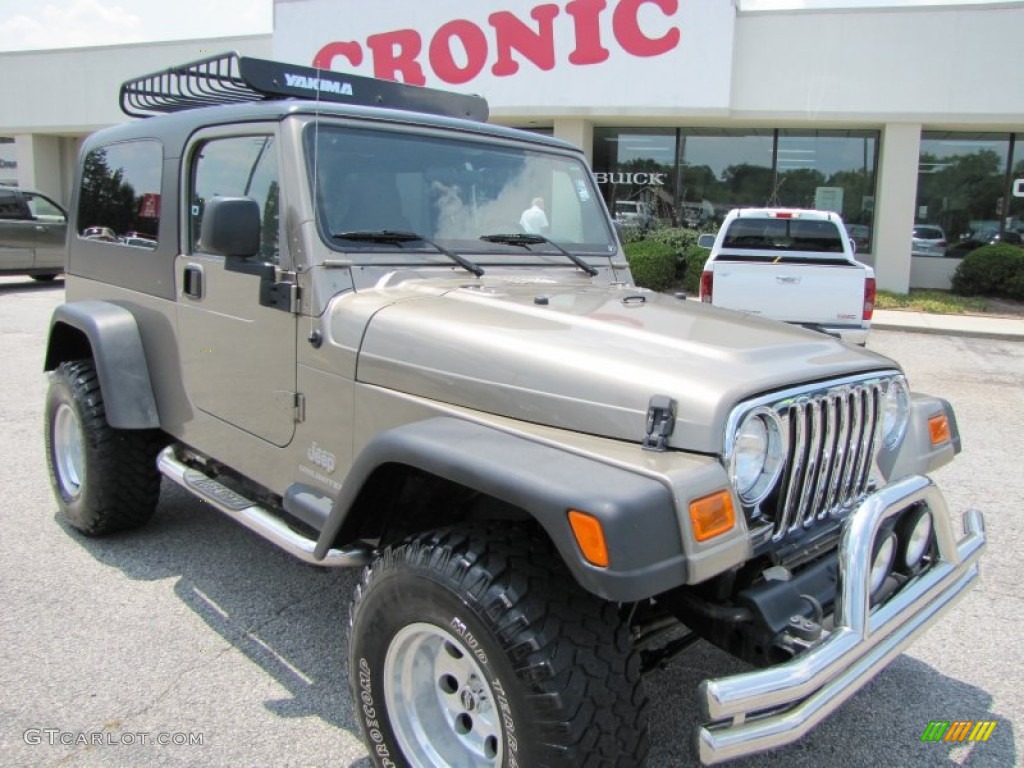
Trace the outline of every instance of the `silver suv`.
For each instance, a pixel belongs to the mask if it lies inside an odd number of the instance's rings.
[[[49,281],[61,273],[64,266],[67,217],[63,208],[50,198],[36,191],[16,187],[0,185],[0,274],[17,274],[28,275],[38,281]]]
[[[469,97],[228,55],[130,81],[121,90],[126,112],[171,112],[97,132],[83,146],[72,207],[75,233],[89,226],[148,233],[149,248],[73,235],[69,243],[67,300],[53,315],[47,351],[46,452],[57,505],[70,526],[91,537],[142,525],[154,513],[164,477],[307,564],[363,568],[350,613],[348,673],[352,704],[376,766],[535,766],[643,765],[649,749],[646,677],[701,637],[762,669],[705,681],[699,689],[699,759],[712,763],[793,742],[869,680],[974,584],[985,539],[981,514],[968,510],[959,542],[942,495],[926,474],[952,460],[961,447],[953,410],[943,399],[912,394],[896,362],[816,333],[635,288],[604,202],[580,150],[557,140],[485,124],[486,102]],[[538,195],[547,201],[548,236],[520,232],[516,223]],[[220,87],[225,101],[253,100],[205,108]],[[96,194],[116,182],[120,196]]]
[[[912,242],[912,256],[942,257],[946,255],[947,242],[945,234],[941,227],[934,225],[924,225],[918,224],[913,227]]]

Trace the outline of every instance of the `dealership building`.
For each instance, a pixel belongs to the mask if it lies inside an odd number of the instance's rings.
[[[711,231],[732,207],[775,205],[832,209],[842,214],[862,259],[874,265],[880,288],[902,292],[911,287],[949,287],[958,239],[1000,237],[1008,241],[1024,231],[1024,68],[1019,61],[1024,35],[1024,2],[884,4],[853,8],[840,1],[797,3],[815,8],[764,10],[753,0],[510,0],[467,4],[458,0],[380,0],[355,7],[351,0],[274,0],[274,33],[267,35],[100,47],[0,53],[0,182],[34,188],[67,204],[79,145],[86,134],[128,119],[118,108],[118,85],[128,78],[226,51],[484,95],[490,104],[492,122],[548,133],[585,149],[610,208],[622,201],[636,201],[663,223]],[[949,246],[916,255],[911,233],[917,225],[942,232]]]

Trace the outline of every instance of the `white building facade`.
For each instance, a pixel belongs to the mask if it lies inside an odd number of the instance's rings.
[[[468,4],[455,0],[382,0],[357,6],[349,0],[276,0],[273,35],[195,41],[0,54],[0,181],[35,188],[67,202],[79,140],[98,128],[127,119],[118,109],[118,88],[123,79],[226,51],[485,95],[494,122],[551,133],[585,148],[610,207],[622,199],[646,202],[661,222],[711,231],[732,206],[765,204],[825,208],[841,212],[865,260],[874,265],[880,288],[902,292],[911,287],[948,287],[960,239],[998,234],[1008,241],[1024,230],[1024,67],[1018,63],[1024,32],[1024,2],[825,10],[751,11],[742,0],[512,0]],[[914,226],[941,230],[949,244],[942,255],[911,255]]]

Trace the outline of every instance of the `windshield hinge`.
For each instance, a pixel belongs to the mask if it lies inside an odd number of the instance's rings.
[[[296,392],[294,395],[294,419],[296,423],[302,423],[305,419],[305,398],[303,394]]]
[[[646,421],[646,435],[643,442],[643,450],[660,451],[667,450],[667,440],[674,430],[676,414],[676,402],[667,396],[655,395],[650,400]]]

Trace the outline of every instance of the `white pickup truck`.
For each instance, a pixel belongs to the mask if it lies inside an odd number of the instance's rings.
[[[712,249],[700,280],[700,297],[703,302],[726,308],[808,327],[839,337],[849,343],[865,345],[876,299],[876,283],[872,268],[855,260],[855,247],[839,215],[828,211],[772,208],[733,209],[725,219],[717,235],[700,235],[699,245]]]

